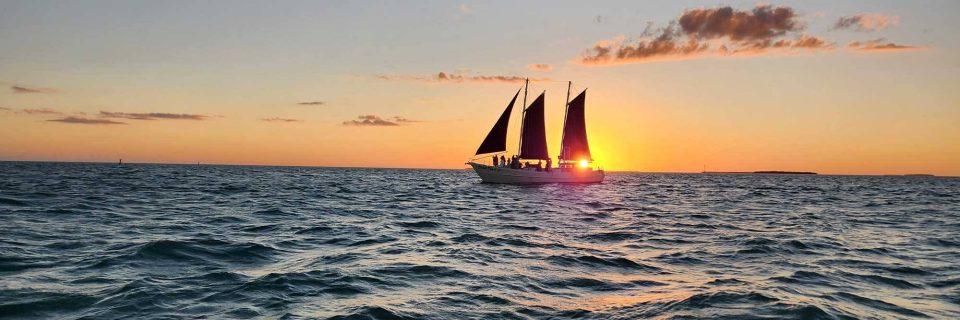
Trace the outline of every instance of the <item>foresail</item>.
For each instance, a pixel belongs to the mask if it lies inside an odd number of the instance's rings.
[[[520,158],[525,159],[540,159],[545,160],[549,158],[546,140],[544,114],[544,94],[541,94],[526,110],[522,125],[521,136]]]
[[[592,161],[587,136],[585,125],[585,90],[569,103],[563,131],[563,138],[560,157],[564,160],[577,161],[583,160]]]
[[[488,134],[477,150],[476,155],[506,151],[507,130],[508,130],[509,119],[515,102],[519,94],[519,89],[518,91]]]

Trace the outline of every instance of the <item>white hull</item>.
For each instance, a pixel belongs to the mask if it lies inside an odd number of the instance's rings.
[[[555,183],[595,183],[602,182],[604,178],[604,172],[601,170],[574,168],[567,170],[552,169],[551,171],[537,171],[533,169],[514,169],[503,167],[497,167],[471,162],[469,163],[480,177],[483,182],[490,183],[513,184],[532,184]]]

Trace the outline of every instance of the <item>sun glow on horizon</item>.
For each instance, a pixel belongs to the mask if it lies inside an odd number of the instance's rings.
[[[588,161],[586,160],[580,160],[579,164],[581,168],[587,168],[589,165]]]

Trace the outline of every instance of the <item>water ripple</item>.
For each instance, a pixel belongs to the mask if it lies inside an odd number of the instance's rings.
[[[479,184],[471,172],[459,170],[413,170],[274,167],[83,164],[0,162],[0,311],[0,318],[69,318],[466,319],[624,319],[649,318],[812,319],[907,318],[960,318],[960,180],[952,178],[758,175],[610,174],[604,184],[521,186]]]

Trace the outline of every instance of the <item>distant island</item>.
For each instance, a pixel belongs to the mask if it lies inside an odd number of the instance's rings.
[[[816,175],[816,172],[811,172],[789,171],[764,171],[742,172],[733,172],[711,171],[704,171],[701,173],[708,174],[789,174],[812,175]]]

